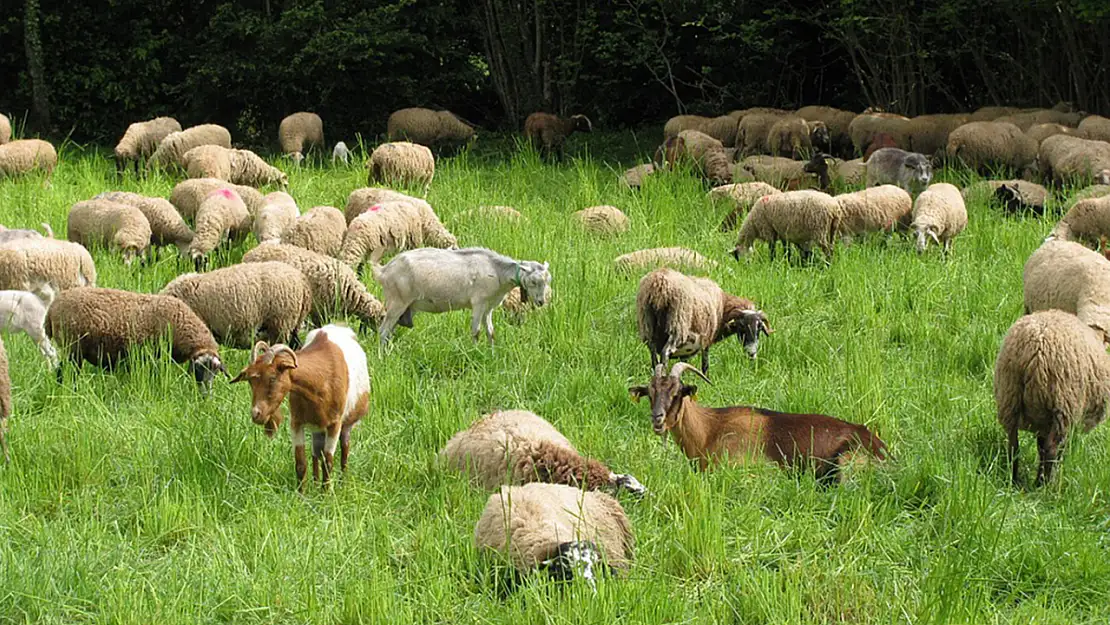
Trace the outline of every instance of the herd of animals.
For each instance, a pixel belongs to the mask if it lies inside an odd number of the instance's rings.
[[[212,123],[186,129],[165,117],[130,125],[114,151],[118,172],[156,168],[188,175],[166,199],[110,190],[70,206],[64,241],[49,229],[0,229],[0,326],[30,335],[63,382],[63,361],[115,367],[138,345],[170,345],[170,358],[187,366],[204,391],[220,373],[251,386],[251,419],[272,437],[283,423],[282,404],[287,397],[298,487],[306,485],[305,430],[311,434],[313,479],[329,484],[336,448],[346,469],[352,428],[369,411],[370,377],[365,353],[353,328],[327,323],[335,317],[354,317],[386,346],[397,326],[412,328],[414,314],[470,309],[472,337],[495,341],[491,315],[500,305],[520,312],[549,301],[551,276],[547,263],[509,258],[486,248],[462,248],[425,199],[380,186],[354,189],[344,210],[321,205],[303,213],[289,193],[258,191],[269,184],[286,188],[289,175],[248,150],[233,149],[228,130]],[[1024,315],[1007,331],[996,363],[994,388],[999,420],[1007,433],[1014,483],[1019,483],[1018,430],[1036,433],[1040,458],[1037,483],[1048,482],[1066,436],[1102,421],[1110,394],[1110,261],[1092,248],[1110,237],[1110,119],[1077,113],[1063,103],[1052,109],[983,108],[971,114],[906,117],[870,110],[860,114],[815,105],[792,111],[759,107],[716,117],[678,116],[668,122],[655,161],[624,172],[622,182],[638,189],[660,170],[685,167],[714,185],[708,196],[734,207],[721,228],[739,230],[734,254],[738,259],[763,240],[774,257],[779,241],[809,257],[815,247],[831,262],[835,244],[874,233],[912,235],[919,253],[932,241],[947,250],[968,224],[965,200],[994,198],[1005,210],[1043,213],[1056,195],[1045,184],[1099,183],[1074,195],[1058,225],[1024,266]],[[723,291],[713,280],[680,273],[675,267],[713,264],[688,248],[654,248],[616,258],[617,269],[642,273],[636,300],[639,335],[652,357],[649,383],[628,389],[634,399],[648,398],[654,433],[670,437],[700,468],[759,459],[814,472],[820,483],[839,481],[841,463],[862,450],[880,460],[889,457],[885,443],[866,427],[821,414],[790,414],[747,406],[713,408],[700,405],[684,373],[708,379],[710,347],[734,335],[752,359],[772,324],[754,302]],[[494,492],[474,530],[478,548],[504,553],[521,572],[543,567],[556,576],[593,578],[598,568],[622,570],[632,562],[632,530],[615,492],[645,493],[641,482],[582,454],[550,423],[532,412],[513,410],[488,414],[449,440],[439,458]],[[475,139],[474,127],[447,111],[404,109],[389,117],[387,142],[374,149],[367,162],[369,183],[427,189],[433,180],[436,150]],[[129,263],[162,246],[174,247],[200,270],[208,266],[216,249],[252,234],[258,243],[238,264],[179,276],[154,295],[97,287],[91,248],[117,253]],[[35,139],[11,140],[11,123],[0,114],[0,180],[42,170],[47,186],[58,156],[50,143]],[[545,154],[560,155],[568,135],[593,129],[588,118],[535,113],[524,124],[525,135]],[[320,116],[303,111],[281,121],[281,149],[298,168],[308,150],[325,150]],[[961,191],[949,183],[931,184],[934,164],[957,161],[982,173],[1017,170],[1023,178],[979,182]],[[587,232],[627,230],[628,218],[615,207],[600,206],[575,214]],[[5,431],[12,404],[8,360],[0,341],[0,442],[8,462]],[[250,364],[232,378],[219,356],[220,345],[251,350]],[[360,282],[358,271],[368,261],[383,293],[384,305]],[[520,218],[510,207],[482,207],[492,215]],[[349,161],[351,151],[339,141],[331,160]],[[832,189],[862,185],[862,190],[832,195]],[[684,360],[700,354],[700,370]]]

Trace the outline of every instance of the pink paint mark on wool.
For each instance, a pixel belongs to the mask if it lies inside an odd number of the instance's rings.
[[[218,192],[219,194],[226,199],[233,199],[233,192],[229,189],[219,189]]]
[[[382,209],[382,207],[380,204],[376,204],[369,208],[369,212],[374,212],[378,211]]]

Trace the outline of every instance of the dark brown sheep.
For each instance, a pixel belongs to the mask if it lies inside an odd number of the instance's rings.
[[[563,155],[563,146],[566,139],[575,132],[592,132],[592,123],[585,115],[574,115],[568,118],[564,118],[551,114],[540,112],[530,114],[524,123],[524,134],[529,141],[546,155],[557,155],[560,159]]]

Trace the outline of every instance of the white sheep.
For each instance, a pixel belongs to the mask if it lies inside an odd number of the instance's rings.
[[[196,216],[196,233],[186,252],[199,267],[209,253],[226,241],[240,241],[251,231],[251,217],[243,201],[235,191],[225,188],[212,191],[200,206]]]
[[[50,238],[37,240],[22,239],[9,242],[0,248],[0,289],[33,291],[44,283],[49,284],[56,291],[83,286],[95,286],[97,277],[95,265],[87,249],[78,243]]]
[[[368,175],[368,185],[378,183],[421,186],[423,194],[426,196],[435,172],[435,160],[430,149],[423,145],[407,142],[393,142],[380,145],[374,149],[367,163]]]
[[[263,194],[253,187],[237,185],[215,178],[199,178],[186,180],[177,184],[172,191],[169,200],[183,218],[187,221],[195,221],[196,215],[201,205],[210,193],[219,189],[230,189],[236,192],[244,202],[252,219],[258,215],[265,203]]]
[[[426,208],[426,210],[432,210],[430,205],[424,200],[394,190],[378,187],[357,188],[349,194],[344,213],[345,219],[348,225],[356,218],[373,207],[389,201],[408,201]]]
[[[335,256],[340,253],[347,227],[343,213],[336,208],[329,206],[317,206],[296,218],[281,235],[280,242],[306,249],[329,256]]]
[[[264,198],[263,205],[254,219],[253,233],[259,243],[280,241],[282,234],[300,217],[300,211],[294,199],[287,193],[278,191],[267,194]]]
[[[1053,229],[1049,236],[1056,239],[1077,241],[1089,244],[1097,244],[1105,237],[1110,236],[1110,194],[1106,195],[1096,195],[1076,201]]]
[[[303,160],[303,153],[309,149],[314,148],[323,149],[325,144],[322,119],[316,113],[308,112],[298,112],[285,117],[279,125],[279,139],[283,153],[289,156],[298,164]]]
[[[8,290],[0,290],[0,330],[11,332],[18,330],[23,332],[34,341],[52,369],[59,363],[56,350],[46,335],[44,324],[48,309],[56,297],[53,289],[47,284],[42,284],[34,293],[26,291]]]
[[[372,264],[376,264],[387,254],[423,247],[457,249],[457,239],[449,232],[427,202],[385,201],[371,206],[352,220],[347,228],[336,257],[354,268],[358,268],[368,258]]]
[[[726,199],[732,203],[733,209],[722,222],[721,231],[730,231],[736,227],[740,217],[749,209],[754,202],[763,197],[780,193],[778,189],[764,182],[759,181],[724,185],[711,189],[708,193],[709,199]]]
[[[1103,184],[1110,184],[1110,144],[1103,141],[1094,141],[1068,135],[1055,135],[1044,140],[1040,145],[1038,163],[1045,174],[1050,176],[1060,183],[1073,183],[1078,180],[1096,179]]]
[[[958,188],[948,183],[937,183],[926,188],[914,202],[911,228],[916,239],[917,252],[924,252],[930,240],[942,246],[946,254],[950,251],[953,239],[966,228],[968,218],[965,204]]]
[[[190,178],[218,178],[229,182],[257,188],[270,184],[277,184],[284,188],[288,186],[288,179],[285,173],[267,163],[255,153],[248,150],[226,148],[216,145],[204,145],[191,149],[183,155],[182,162]]]
[[[660,267],[683,268],[695,271],[705,271],[717,265],[716,261],[707,258],[695,251],[680,247],[668,247],[664,248],[650,248],[627,253],[614,259],[614,268],[619,272],[629,274]]]
[[[738,259],[751,252],[757,240],[767,241],[773,259],[778,241],[797,246],[802,252],[803,260],[809,258],[813,247],[818,247],[824,254],[827,262],[832,262],[833,244],[839,227],[840,207],[830,195],[814,190],[800,190],[765,196],[756,201],[741,226],[733,256]]]
[[[120,173],[132,163],[138,167],[140,161],[149,158],[155,151],[163,139],[171,133],[180,132],[182,128],[179,122],[171,117],[160,117],[149,120],[130,124],[114,149],[114,155],[116,160],[117,172]]]
[[[196,147],[204,145],[215,145],[231,149],[231,139],[230,132],[224,127],[212,123],[191,127],[179,132],[173,132],[168,135],[159,143],[158,147],[147,161],[147,167],[166,169],[174,168],[185,169],[183,158],[188,151]]]
[[[895,185],[881,185],[851,193],[841,194],[834,197],[840,210],[839,235],[848,237],[876,232],[892,232],[896,230],[907,230],[910,226],[913,214],[913,200],[905,190]]]
[[[20,176],[38,170],[44,171],[48,182],[57,164],[57,154],[55,148],[48,142],[37,139],[24,139],[9,142],[0,146],[0,178]]]
[[[147,219],[151,232],[150,244],[158,246],[175,245],[181,253],[187,249],[195,234],[172,204],[163,198],[149,197],[129,192],[112,191],[99,194],[93,198],[126,204],[137,208]]]
[[[119,250],[128,264],[135,258],[144,254],[149,248],[152,236],[151,227],[145,215],[136,207],[130,205],[103,199],[94,199],[76,203],[71,207],[67,219],[67,239],[88,247],[99,245],[114,247]]]
[[[1061,240],[1048,240],[1032,253],[1024,265],[1023,276],[1024,309],[1026,313],[1044,310],[1057,309],[1077,315],[1080,320],[1100,332],[1110,341],[1110,263],[1100,254],[1077,243]]]
[[[395,111],[389,117],[387,123],[387,136],[390,141],[409,141],[430,147],[435,147],[445,144],[461,144],[474,139],[476,135],[474,128],[463,122],[455,114],[445,110],[435,111],[430,109],[413,107]]]
[[[1000,121],[984,121],[965,124],[953,130],[949,137],[946,149],[948,157],[963,162],[966,166],[980,171],[1000,167],[1007,167],[1020,171],[1034,162],[1037,157],[1038,146],[1036,141],[1025,134],[1023,130],[1011,123]]]
[[[586,232],[602,235],[618,234],[628,231],[630,226],[629,218],[616,207],[607,205],[589,207],[574,213],[573,217]]]

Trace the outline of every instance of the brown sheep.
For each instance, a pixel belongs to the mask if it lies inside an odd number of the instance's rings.
[[[592,122],[584,115],[574,115],[568,118],[562,118],[556,115],[540,112],[530,114],[524,124],[524,136],[545,155],[554,155],[561,159],[564,155],[564,143],[567,138],[576,131],[587,133],[592,132]]]

